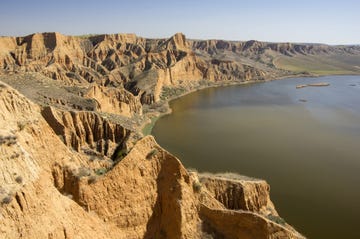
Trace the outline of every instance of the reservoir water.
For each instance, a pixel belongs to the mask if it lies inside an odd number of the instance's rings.
[[[158,120],[152,132],[159,144],[181,159],[184,165],[189,168],[195,168],[201,172],[234,172],[267,180],[271,187],[271,197],[280,215],[300,232],[310,238],[347,238],[360,238],[360,76],[327,76],[318,78],[295,78],[248,85],[212,88],[193,93],[171,102],[172,114],[163,117]],[[296,89],[297,85],[327,81],[331,85],[324,87],[308,87]]]

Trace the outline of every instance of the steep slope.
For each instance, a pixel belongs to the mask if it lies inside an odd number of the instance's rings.
[[[207,235],[217,238],[254,238],[301,238],[303,237],[290,227],[268,219],[265,212],[257,208],[251,208],[251,212],[237,209],[226,209],[228,203],[216,199],[212,192],[215,181],[207,178],[206,186],[201,186],[198,176],[194,173],[188,173],[179,160],[164,150],[149,136],[138,141],[127,155],[116,155],[117,163],[101,176],[95,176],[94,172],[100,167],[86,157],[67,147],[56,135],[53,123],[47,123],[41,115],[41,108],[30,102],[23,96],[9,87],[1,83],[0,106],[0,148],[2,155],[0,161],[2,173],[0,178],[1,188],[1,214],[0,237],[5,238],[176,238],[202,238]],[[249,205],[255,205],[259,202],[269,202],[265,205],[276,213],[269,199],[268,188],[264,185],[265,191],[251,189],[257,185],[245,187],[238,192],[254,196],[246,197]],[[241,227],[224,225],[228,221],[237,222]],[[49,108],[45,114],[60,114]],[[247,182],[239,181],[239,185],[252,185],[251,181]],[[219,187],[219,194],[225,193],[226,187]],[[230,183],[237,184],[232,179]]]
[[[151,136],[140,139],[139,128],[149,115],[156,116],[157,111],[167,99],[195,89],[222,84],[261,81],[302,73],[313,73],[330,66],[340,72],[360,74],[360,50],[359,46],[331,46],[315,44],[271,43],[254,41],[240,42],[216,40],[199,41],[189,40],[180,32],[167,39],[145,39],[132,34],[117,34],[82,37],[65,36],[58,33],[38,33],[23,37],[0,37],[0,80],[8,84],[0,83],[0,148],[1,152],[0,197],[1,202],[0,213],[0,237],[9,238],[180,238],[303,238],[278,215],[269,197],[269,185],[264,181],[245,178],[229,178],[222,175],[200,175],[188,172],[178,159],[160,147]],[[293,67],[294,61],[299,67]]]
[[[94,99],[97,103],[96,107],[96,111],[113,114],[118,114],[123,115],[128,117],[132,117],[135,115],[142,115],[142,107],[139,99],[131,94],[131,93],[122,88],[108,87],[93,85],[89,89],[84,95],[85,98]]]
[[[306,70],[313,71],[305,67],[298,69],[291,68],[293,60],[299,57],[306,57],[310,62],[314,56],[321,56],[329,59],[325,65],[321,65],[317,68],[326,68],[326,64],[337,66],[345,72],[359,73],[360,51],[359,46],[332,46],[316,44],[270,43],[255,41],[240,42],[217,40],[187,40],[183,34],[178,33],[168,39],[145,39],[132,34],[116,34],[81,37],[65,36],[59,33],[38,33],[23,37],[0,37],[0,68],[3,75],[15,72],[36,72],[69,85],[82,85],[92,83],[104,86],[110,86],[124,88],[140,98],[142,103],[150,104],[159,101],[163,87],[177,87],[187,91],[201,87],[202,79],[211,83],[228,82],[238,82],[255,81],[275,78],[301,72]],[[297,65],[300,61],[295,61]]]
[[[71,112],[67,111],[60,111],[50,107],[45,107],[41,112],[44,118],[52,128],[56,134],[62,138],[64,142],[64,144],[72,148],[77,151],[83,151],[85,152],[94,151],[106,156],[111,157],[113,154],[118,144],[123,143],[128,135],[129,135],[131,131],[118,124],[113,123],[97,114],[93,112],[81,111],[75,111]]]
[[[1,141],[0,145],[1,155],[0,161],[1,167],[0,183],[1,187],[1,202],[0,213],[1,217],[0,238],[75,238],[87,238],[95,235],[99,238],[116,237],[116,228],[111,225],[106,224],[95,215],[87,213],[73,201],[58,191],[54,185],[52,173],[52,168],[56,165],[63,168],[67,167],[69,171],[74,170],[81,165],[86,165],[86,160],[76,153],[70,151],[53,132],[41,116],[39,107],[31,103],[23,96],[1,83],[0,90],[0,117]]]
[[[199,86],[201,80],[205,79],[212,82],[235,81],[263,80],[269,75],[265,70],[253,65],[237,61],[212,61],[195,54],[192,48],[192,42],[187,40],[183,34],[178,33],[168,39],[147,39],[128,34],[99,35],[90,37],[79,37],[65,36],[58,33],[38,33],[23,37],[12,38],[8,37],[0,38],[0,46],[3,46],[0,55],[1,73],[6,74],[14,72],[38,72],[45,76],[58,80],[67,85],[83,85],[89,83],[95,83],[105,86],[124,87],[135,95],[139,95],[142,103],[150,104],[159,101],[163,86],[180,87],[190,90]],[[273,68],[273,75],[278,71]]]
[[[287,71],[287,74],[301,73],[312,74],[359,74],[360,56],[360,47],[355,45],[353,46],[333,46],[322,44],[296,43],[277,43],[261,42],[253,40],[244,42],[238,41],[208,40],[195,40],[191,42],[192,48],[198,55],[209,59],[228,60],[250,65],[268,72],[274,69]]]

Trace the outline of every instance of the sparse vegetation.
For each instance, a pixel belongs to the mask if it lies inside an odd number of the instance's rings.
[[[148,159],[148,160],[155,156],[158,152],[158,150],[157,149],[153,149],[146,155],[146,159]]]
[[[279,216],[273,215],[274,214],[270,214],[266,216],[268,219],[276,223],[284,226],[286,223],[284,219]]]
[[[262,180],[260,179],[254,178],[243,175],[237,174],[238,173],[228,172],[219,173],[201,172],[203,173],[199,173],[199,177],[216,177],[228,179],[237,180],[253,181]]]
[[[19,157],[21,155],[18,153],[16,153],[12,155],[11,154],[10,159],[15,159]]]
[[[109,170],[106,168],[98,168],[100,169],[96,169],[95,172],[96,175],[103,175]]]
[[[86,177],[91,175],[91,170],[89,168],[85,167],[80,167],[78,170],[77,175],[75,175],[79,178]]]
[[[79,35],[75,37],[82,38],[86,38],[93,37],[98,35],[100,34],[85,34],[83,35]]]
[[[162,91],[160,97],[162,100],[166,100],[171,98],[177,96],[184,94],[187,91],[186,88],[182,87],[165,87],[165,85],[162,89]]]
[[[294,72],[301,73],[305,72],[318,75],[341,74],[359,74],[359,68],[353,67],[360,64],[360,57],[355,55],[356,56],[342,56],[338,55],[330,56],[324,56],[308,55],[304,56],[302,55],[298,55],[294,57],[280,56],[275,59],[273,63],[277,68]]]
[[[17,176],[15,179],[16,182],[20,184],[23,182],[23,177],[21,176]]]
[[[202,187],[202,184],[198,181],[194,181],[193,184],[193,188],[194,192],[198,192],[197,193],[201,191]]]
[[[0,136],[0,145],[5,144],[8,146],[12,146],[10,145],[16,144],[17,137],[12,135],[7,135],[9,136]]]
[[[143,127],[142,132],[144,136],[149,135],[150,135],[152,130],[154,126],[156,121],[157,121],[158,117],[152,117],[151,120],[151,122],[147,124]]]
[[[115,156],[116,161],[120,161],[128,154],[128,150],[124,148],[120,150],[116,153],[116,158]]]
[[[20,131],[24,130],[26,126],[26,122],[22,121],[18,122],[17,124],[19,131]]]
[[[2,199],[1,203],[4,204],[9,204],[12,200],[13,199],[11,195],[10,194],[6,196]]]

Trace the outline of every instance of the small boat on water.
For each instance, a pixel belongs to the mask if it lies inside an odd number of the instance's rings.
[[[325,82],[322,82],[318,83],[312,83],[307,85],[310,86],[316,86],[314,87],[321,86],[329,86],[330,84]]]
[[[307,87],[307,85],[298,85],[297,84],[296,89]]]
[[[320,82],[318,83],[314,83],[306,84],[298,85],[297,84],[296,89],[298,89],[310,86],[317,87],[329,86],[331,84],[324,82]]]

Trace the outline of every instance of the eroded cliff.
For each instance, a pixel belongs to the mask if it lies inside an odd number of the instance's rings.
[[[100,134],[103,139],[107,136],[117,143],[116,137],[120,137],[124,129],[115,130],[119,126],[109,124],[92,113],[74,112],[60,112],[50,108],[42,109],[8,86],[0,84],[0,118],[1,134],[0,147],[2,155],[0,162],[2,171],[0,179],[1,187],[1,217],[0,234],[2,238],[195,238],[303,238],[289,226],[268,216],[270,212],[277,215],[268,195],[269,187],[265,182],[255,180],[239,180],[197,175],[186,170],[178,159],[160,147],[150,135],[138,141],[125,153],[113,157],[114,163],[107,166],[94,162],[84,154],[71,149],[73,139],[61,141],[56,134],[61,131],[79,138],[80,145],[89,145],[96,141],[96,135]]]
[[[139,95],[141,102],[149,104],[159,101],[163,86],[181,87],[188,90],[198,86],[200,80],[205,79],[212,82],[262,80],[275,74],[282,75],[283,73],[279,70],[261,67],[234,59],[219,59],[213,61],[204,55],[212,50],[203,47],[204,43],[188,41],[183,34],[178,33],[168,39],[145,39],[132,34],[99,35],[88,37],[81,37],[65,36],[59,33],[38,33],[23,37],[0,37],[1,52],[0,57],[0,66],[2,74],[8,74],[14,72],[37,72],[45,76],[62,82],[68,85],[78,85],[90,83],[95,83],[104,86],[124,87],[135,95]],[[196,54],[195,51],[203,51],[204,54]]]
[[[360,52],[359,46],[332,46],[317,44],[269,43],[256,41],[188,40],[180,32],[167,39],[147,39],[131,34],[116,34],[88,36],[65,36],[59,33],[38,33],[23,37],[0,37],[0,83],[0,104],[0,148],[1,152],[0,197],[0,237],[5,238],[246,238],[304,238],[279,216],[269,196],[270,187],[265,181],[231,175],[200,174],[186,170],[178,159],[160,147],[151,136],[143,137],[139,131],[149,117],[158,116],[159,111],[166,112],[166,100],[192,90],[229,83],[255,82],[293,75],[297,72],[279,67],[283,62],[317,60],[333,65],[339,58],[343,63],[338,65],[351,72],[359,73],[358,65]],[[309,74],[301,71],[302,76]]]

